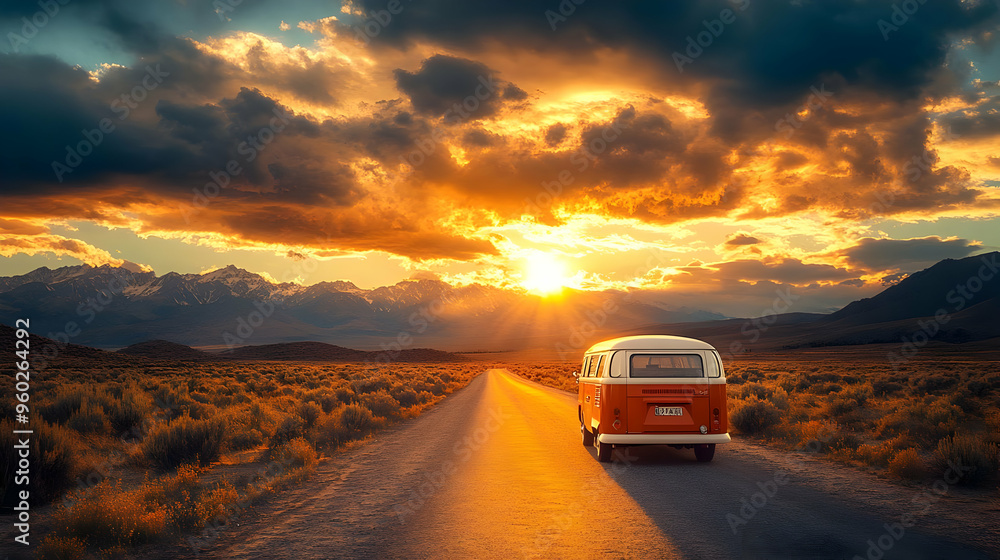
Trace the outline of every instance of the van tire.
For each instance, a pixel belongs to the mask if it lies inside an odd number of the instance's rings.
[[[612,452],[613,448],[612,444],[608,443],[603,443],[598,439],[596,439],[595,445],[597,448],[597,453],[598,461],[604,463],[610,462],[612,458]]]
[[[716,444],[703,444],[701,445],[696,445],[694,448],[696,459],[700,462],[708,462],[712,461],[715,452]]]
[[[582,436],[582,442],[583,446],[588,447],[594,445],[594,434],[581,423],[580,428]]]

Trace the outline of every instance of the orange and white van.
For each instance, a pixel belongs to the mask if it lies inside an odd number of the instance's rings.
[[[585,352],[581,371],[574,374],[578,383],[578,412],[584,446],[596,445],[599,461],[610,461],[613,447],[640,445],[668,445],[678,448],[693,448],[698,461],[707,462],[713,459],[716,444],[730,442],[726,409],[726,379],[720,355],[712,345],[695,339],[662,335],[619,337],[596,344]]]

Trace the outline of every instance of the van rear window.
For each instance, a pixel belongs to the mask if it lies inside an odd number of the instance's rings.
[[[704,370],[702,360],[699,355],[657,354],[633,354],[630,361],[630,377],[637,378],[655,378],[666,377],[697,378],[704,377]]]

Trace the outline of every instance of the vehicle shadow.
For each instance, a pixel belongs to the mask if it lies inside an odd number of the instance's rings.
[[[726,446],[720,444],[713,462],[699,463],[692,450],[658,446],[640,446],[615,450],[612,462],[601,464],[610,480],[626,491],[668,538],[689,558],[796,559],[805,560],[871,558],[881,559],[990,558],[987,554],[950,540],[920,532],[919,525],[886,537],[888,525],[899,519],[882,519],[861,507],[796,480],[773,465],[750,459],[738,453],[727,453]],[[868,549],[881,538],[887,548]],[[596,450],[589,450],[596,462]]]

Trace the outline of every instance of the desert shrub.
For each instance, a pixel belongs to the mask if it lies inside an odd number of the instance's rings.
[[[855,452],[855,458],[868,465],[882,467],[887,467],[894,454],[894,450],[892,446],[889,442],[881,442],[878,444],[865,444],[859,445]]]
[[[774,393],[773,389],[758,382],[748,382],[740,387],[737,393],[738,398],[746,399],[752,397],[753,397],[759,400],[766,400]]]
[[[382,391],[370,393],[363,396],[362,401],[365,407],[376,417],[391,418],[398,416],[400,409],[400,404],[389,393]]]
[[[417,404],[418,400],[418,395],[413,389],[401,386],[399,387],[395,387],[391,392],[392,396],[396,399],[401,406],[408,407]]]
[[[313,436],[314,443],[318,446],[334,449],[353,439],[353,433],[340,424],[340,410],[335,412],[319,420]]]
[[[904,386],[901,384],[896,382],[884,380],[877,380],[872,382],[873,393],[878,396],[886,396],[891,395],[903,390]]]
[[[888,465],[888,472],[893,476],[908,480],[918,480],[926,477],[926,469],[923,461],[920,457],[918,451],[914,448],[907,448],[895,454]]]
[[[83,387],[75,385],[59,387],[53,401],[40,407],[40,413],[45,420],[51,423],[65,424],[71,416],[79,410],[83,402],[91,393]]]
[[[842,389],[841,385],[834,383],[817,383],[812,385],[807,389],[811,393],[819,395],[827,395],[835,393],[839,393]]]
[[[756,434],[764,431],[777,424],[781,421],[781,412],[775,405],[767,401],[755,400],[749,400],[738,404],[730,418],[733,425],[743,433],[748,434]]]
[[[252,449],[264,443],[266,437],[257,429],[251,428],[232,430],[229,441],[229,448],[236,450]]]
[[[297,412],[302,420],[306,429],[313,427],[318,419],[321,412],[321,407],[311,402],[304,402],[299,405]]]
[[[970,414],[978,414],[983,409],[978,399],[969,391],[960,389],[960,390],[951,394],[948,401],[953,405],[958,407],[964,412]]]
[[[997,471],[1000,466],[1000,458],[997,445],[987,441],[983,438],[967,434],[960,434],[952,437],[946,437],[938,443],[935,454],[936,463],[935,467],[938,472],[943,473],[953,465],[972,469],[963,474],[958,481],[959,485],[978,486],[994,480],[997,476]]]
[[[886,438],[902,434],[909,434],[926,445],[931,445],[943,437],[951,435],[964,415],[961,409],[942,399],[900,405],[899,408],[884,415],[878,422],[876,433],[881,437]]]
[[[865,406],[873,395],[873,391],[867,386],[862,384],[853,386],[844,390],[840,393],[840,397],[846,399],[851,399],[857,402],[857,406],[861,407]]]
[[[827,443],[827,447],[833,451],[855,451],[861,444],[860,438],[856,435],[850,432],[842,431],[838,431],[837,433],[833,434]]]
[[[341,427],[345,428],[350,434],[359,434],[365,432],[372,426],[373,420],[372,412],[368,408],[358,405],[352,405],[345,406],[341,411],[338,420]]]
[[[78,410],[72,414],[67,422],[67,427],[83,434],[94,433],[103,433],[108,431],[109,425],[103,409],[100,405],[87,398],[84,398]]]
[[[938,391],[950,388],[958,383],[958,379],[950,376],[936,375],[929,375],[916,381],[916,388],[922,392],[931,392]]]
[[[150,397],[134,382],[130,382],[122,387],[120,396],[109,403],[105,410],[107,417],[117,434],[121,434],[129,431],[142,423],[151,410],[152,404]]]
[[[226,430],[226,422],[220,418],[204,420],[195,420],[184,415],[166,424],[162,424],[153,429],[143,442],[143,454],[158,467],[168,469],[176,467],[182,464],[197,461],[203,466],[218,459]]]
[[[991,384],[984,381],[973,380],[968,382],[967,387],[971,395],[978,397],[986,397],[991,393],[992,389]]]
[[[383,376],[379,375],[380,376],[366,377],[354,380],[352,383],[354,391],[359,395],[367,393],[371,393],[379,391],[386,391],[391,388],[392,382]]]
[[[342,386],[335,389],[334,393],[338,401],[343,404],[351,404],[357,401],[357,395],[350,387]]]
[[[302,438],[296,438],[286,443],[274,456],[283,463],[293,468],[299,468],[314,469],[318,462],[318,454],[309,442]]]
[[[86,554],[86,543],[82,539],[75,537],[67,537],[49,536],[42,540],[37,551],[37,557],[41,560],[79,560],[84,558]]]
[[[299,416],[287,416],[282,420],[269,440],[269,447],[274,448],[279,446],[303,434],[304,422]]]
[[[827,410],[830,415],[834,417],[842,417],[855,412],[860,406],[857,400],[837,396],[831,398],[828,403]]]
[[[41,504],[57,498],[72,485],[78,470],[77,458],[79,454],[74,444],[75,438],[71,431],[63,427],[42,422],[33,425],[34,433],[30,440],[31,473],[29,491],[33,501],[37,500]],[[12,487],[16,469],[10,467],[18,464],[17,450],[13,447],[19,443],[18,437],[12,430],[24,428],[8,420],[0,421],[0,464],[4,465],[3,487],[8,488]]]
[[[140,490],[132,491],[123,490],[120,486],[105,482],[98,485],[85,495],[75,500],[71,508],[61,507],[53,514],[53,525],[57,527],[64,538],[77,538],[94,547],[123,546],[152,542],[164,533],[166,525],[166,512],[162,510],[148,510],[142,498]]]
[[[183,489],[172,493],[169,499],[159,502],[166,512],[168,522],[173,526],[184,531],[196,531],[203,528],[211,519],[225,515],[228,505],[235,502],[239,499],[238,493],[232,485],[224,481],[209,489],[202,488],[195,479],[194,485],[189,485],[189,489]]]

